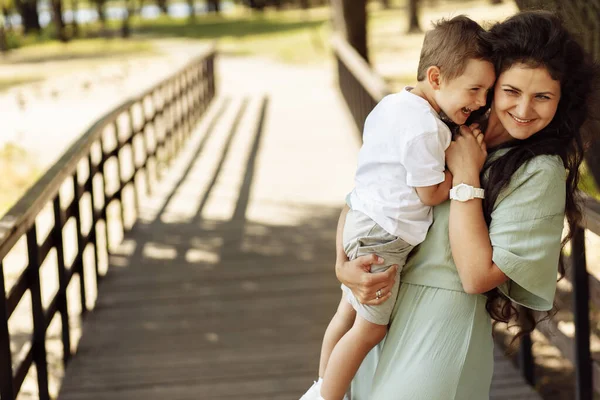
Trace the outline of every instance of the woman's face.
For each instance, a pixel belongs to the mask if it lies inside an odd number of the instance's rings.
[[[521,140],[527,139],[547,126],[553,119],[557,109],[561,94],[560,82],[552,78],[545,67],[532,68],[520,63],[514,65],[499,76],[496,83],[492,108],[505,130],[507,135],[506,140],[516,139]]]

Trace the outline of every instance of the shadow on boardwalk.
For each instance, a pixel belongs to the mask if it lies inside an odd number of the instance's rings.
[[[110,258],[111,268],[102,286],[96,309],[86,322],[78,353],[69,367],[60,399],[222,399],[245,398],[278,399],[299,397],[315,373],[324,326],[334,311],[339,295],[332,268],[335,231],[339,208],[313,207],[289,204],[276,206],[306,216],[289,225],[270,225],[249,221],[246,216],[255,175],[256,160],[260,149],[264,117],[268,109],[268,98],[260,102],[260,113],[249,143],[246,161],[230,219],[214,219],[207,215],[207,206],[223,174],[227,158],[233,155],[240,122],[248,107],[249,100],[242,101],[235,118],[222,141],[221,150],[203,194],[189,202],[199,202],[194,214],[176,223],[167,209],[178,193],[191,191],[196,184],[193,162],[180,171],[171,189],[162,198],[162,205],[154,208],[145,204],[141,209],[155,216],[147,221],[139,220]],[[208,150],[215,124],[222,123],[222,113],[234,105],[225,100],[201,140],[191,150],[191,160],[196,161]]]

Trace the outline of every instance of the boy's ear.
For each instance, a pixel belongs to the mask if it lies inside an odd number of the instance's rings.
[[[426,75],[429,85],[435,90],[439,90],[440,88],[441,75],[440,74],[440,68],[436,66],[431,66],[427,69],[426,74]]]

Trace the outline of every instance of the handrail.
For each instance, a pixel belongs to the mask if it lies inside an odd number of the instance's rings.
[[[364,122],[368,114],[377,103],[390,92],[384,80],[371,70],[367,63],[344,39],[337,35],[334,35],[331,41],[332,48],[337,62],[339,84],[341,91],[355,121],[356,126],[362,137],[362,133]]]
[[[594,390],[600,393],[600,363],[592,359],[590,348],[590,333],[589,302],[591,301],[600,307],[600,281],[588,273],[585,255],[585,230],[600,235],[600,202],[589,196],[583,194],[581,203],[583,218],[581,225],[574,233],[571,245],[570,265],[568,278],[573,286],[573,308],[575,331],[574,340],[558,330],[556,321],[552,320],[538,325],[538,329],[547,336],[549,341],[560,349],[564,356],[576,365],[576,400],[592,400]],[[338,77],[340,89],[361,134],[365,119],[374,106],[389,92],[383,81],[368,65],[348,43],[336,35],[332,40],[332,46],[338,65]],[[519,366],[526,381],[533,385],[535,381],[535,365],[531,351],[532,340],[530,335],[522,335],[521,340]],[[549,325],[553,325],[553,331]]]
[[[146,90],[139,95],[131,98],[115,108],[93,124],[34,185],[25,193],[17,203],[10,208],[0,221],[0,259],[3,259],[19,237],[31,227],[35,218],[41,209],[58,191],[65,177],[69,176],[75,169],[82,153],[89,151],[93,143],[98,140],[104,128],[114,121],[116,117],[136,103],[160,88],[165,82],[161,82]],[[216,52],[213,44],[189,64],[197,63],[208,55]],[[179,75],[189,66],[185,66],[173,75]]]
[[[333,47],[338,56],[344,63],[348,69],[357,80],[366,90],[372,98],[378,101],[390,93],[388,86],[380,76],[373,72],[369,65],[348,42],[344,40],[341,36],[334,34],[331,41]]]
[[[138,176],[140,172],[144,175],[146,192],[150,193],[153,179],[160,179],[158,166],[176,155],[215,95],[214,64],[217,48],[213,45],[169,78],[125,101],[94,123],[24,195],[0,221],[0,399],[15,400],[29,371],[35,363],[40,400],[49,400],[48,367],[46,356],[46,331],[55,314],[60,313],[62,329],[63,365],[67,365],[71,357],[70,325],[67,289],[73,277],[79,276],[81,311],[82,316],[88,311],[86,298],[88,288],[84,276],[89,265],[84,259],[84,251],[93,246],[94,257],[90,265],[95,271],[96,288],[104,275],[99,271],[100,253],[110,253],[107,207],[115,201],[121,207],[120,226],[126,231],[124,189],[132,189],[135,211],[139,214],[138,203],[139,193]],[[28,291],[30,295],[33,332],[24,356],[13,366],[10,334],[8,327],[9,319]],[[24,236],[26,240],[28,264],[6,293],[5,285],[6,256]],[[42,302],[40,269],[52,249],[56,250],[58,273],[58,289],[45,308]],[[76,245],[77,252],[71,265],[66,265],[63,229],[70,219],[75,219]],[[49,233],[38,240],[37,219],[48,204],[53,207],[54,219]],[[61,187],[66,183],[72,184],[73,196],[68,206],[61,203]],[[85,195],[89,195],[87,210],[91,220],[84,232],[81,200]],[[122,163],[129,161],[131,168],[129,175],[124,177]],[[106,149],[107,132],[112,134],[113,148]],[[141,108],[141,126],[136,126],[135,112]],[[108,194],[107,184],[112,179],[118,187]],[[126,129],[117,122],[123,117],[127,119]],[[110,161],[116,161],[116,169],[106,168]],[[87,174],[80,173],[79,166],[87,166]],[[99,234],[103,234],[103,247],[97,241]],[[122,150],[129,151],[130,157],[124,157]],[[146,109],[150,99],[151,113]],[[98,222],[103,222],[104,229],[100,229]]]

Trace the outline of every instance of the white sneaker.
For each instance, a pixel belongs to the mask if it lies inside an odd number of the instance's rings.
[[[321,385],[321,381],[315,381],[311,387],[308,390],[300,399],[301,400],[318,400],[321,398],[320,393]]]

